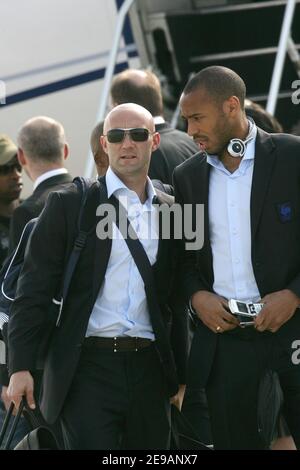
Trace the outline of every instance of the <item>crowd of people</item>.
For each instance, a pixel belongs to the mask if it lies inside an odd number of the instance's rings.
[[[26,223],[34,217],[39,217],[29,242],[8,326],[8,376],[2,375],[1,421],[12,400],[18,409],[23,395],[30,407],[55,429],[64,449],[169,449],[171,444],[171,404],[177,406],[188,419],[200,441],[217,449],[300,449],[300,369],[292,360],[292,344],[300,335],[300,221],[300,138],[282,133],[282,126],[260,106],[246,99],[246,87],[241,77],[227,67],[213,66],[202,70],[189,79],[180,98],[181,113],[188,132],[173,129],[165,120],[159,78],[151,71],[129,69],[115,76],[111,89],[112,108],[103,121],[92,130],[90,143],[98,175],[88,190],[100,207],[109,204],[117,211],[108,231],[106,215],[100,211],[89,211],[91,230],[75,270],[58,324],[52,331],[42,371],[36,371],[39,346],[49,319],[49,306],[60,291],[69,257],[77,234],[81,195],[65,166],[69,151],[63,125],[50,117],[33,117],[19,129],[16,145],[8,136],[0,135],[0,263],[16,247]],[[269,369],[275,373],[284,398],[271,443],[266,441],[257,423],[260,384]],[[252,325],[243,328],[227,305],[229,299],[265,304]],[[191,241],[184,229],[184,221],[188,218],[196,234],[200,204],[204,209],[203,226],[204,240],[202,248],[190,249]],[[182,237],[175,236],[176,216],[168,237],[163,236],[166,215],[176,206],[181,208]],[[21,200],[22,168],[33,182],[33,193],[28,199]],[[28,432],[28,422],[21,420],[15,442]],[[127,231],[120,227],[125,216]]]

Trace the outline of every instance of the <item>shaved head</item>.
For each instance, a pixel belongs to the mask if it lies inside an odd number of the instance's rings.
[[[148,129],[152,132],[156,131],[153,118],[149,111],[143,107],[137,104],[133,103],[125,103],[120,105],[119,105],[112,109],[107,116],[104,122],[104,134],[106,134],[108,130],[114,127],[130,128],[133,127],[144,127]]]
[[[130,180],[133,185],[138,182],[138,186],[142,181],[144,187],[146,180],[152,152],[158,148],[160,140],[159,132],[155,132],[155,127],[153,118],[149,111],[137,104],[133,103],[126,103],[117,106],[110,111],[104,122],[104,132],[100,139],[102,145],[109,158],[109,164],[112,169],[123,182]],[[141,128],[146,129],[150,132],[145,134],[145,139],[139,140],[134,139],[128,130],[137,128]],[[115,142],[109,140],[108,133],[113,129],[124,129],[123,137]]]

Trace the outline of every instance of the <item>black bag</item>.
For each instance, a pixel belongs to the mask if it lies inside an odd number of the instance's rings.
[[[201,442],[200,441],[195,430],[185,416],[180,411],[176,406],[172,404],[171,407],[171,450],[213,450]]]
[[[258,430],[267,450],[270,446],[272,441],[276,439],[279,426],[279,419],[283,401],[283,394],[280,385],[278,375],[275,371],[268,369],[264,371],[264,372],[260,380],[258,392],[258,407],[257,411],[258,415]]]
[[[44,426],[40,426],[29,433],[18,443],[14,450],[60,450],[55,436],[50,428]]]
[[[43,425],[37,427],[28,433],[17,445],[13,450],[60,450],[56,437],[51,428],[47,426]],[[38,421],[33,412],[25,406],[25,400],[23,396],[17,415],[14,417],[12,426],[7,438],[4,448],[4,450],[9,450],[11,443],[21,415],[25,407],[26,413],[30,414],[31,421],[36,423],[38,426]],[[0,447],[2,444],[10,421],[12,417],[12,413],[15,405],[11,403],[10,407],[6,414],[1,431],[0,438]]]

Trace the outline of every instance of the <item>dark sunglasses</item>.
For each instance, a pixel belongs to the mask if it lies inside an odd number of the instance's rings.
[[[144,128],[133,128],[127,129],[119,128],[115,128],[110,130],[109,130],[106,135],[108,142],[113,143],[119,143],[123,141],[125,137],[125,135],[129,135],[129,136],[132,141],[139,142],[144,142],[148,140],[149,136],[149,134],[153,135],[148,129]]]
[[[0,175],[7,175],[11,173],[16,170],[17,170],[17,172],[21,173],[22,169],[21,165],[18,163],[13,163],[15,164],[7,165],[0,165]]]

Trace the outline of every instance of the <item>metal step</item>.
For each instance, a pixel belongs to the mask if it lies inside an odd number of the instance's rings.
[[[241,58],[269,54],[273,54],[277,53],[278,47],[266,47],[264,48],[260,48],[248,50],[238,51],[232,51],[224,53],[214,54],[201,55],[201,56],[190,57],[190,63],[193,64],[197,63],[214,61],[214,62],[222,60]],[[296,49],[300,51],[300,43],[295,45]]]
[[[240,1],[233,4],[228,4],[228,2],[221,2],[227,5],[219,5],[212,0],[205,2],[208,4],[204,6],[199,3],[197,7],[193,1],[194,8],[190,6],[190,3],[186,0],[184,8],[164,8],[164,3],[162,0],[160,3],[160,7],[148,14],[150,22],[151,21],[156,19],[157,15],[161,15],[172,14],[173,16],[190,15],[194,15],[198,13],[205,15],[231,13],[248,10],[249,11],[253,10],[257,10],[265,8],[272,8],[278,6],[285,6],[288,0],[269,0],[254,2],[245,1],[245,2]],[[296,0],[296,4],[300,3],[300,0]]]
[[[249,2],[245,3],[239,2],[238,4],[222,6],[215,6],[203,8],[199,8],[198,11],[202,14],[223,13],[228,12],[234,12],[246,10],[251,10],[255,9],[256,10],[262,8],[270,8],[276,6],[282,6],[286,5],[287,1],[285,0],[265,0],[267,1],[255,2]],[[296,0],[296,3],[300,3],[300,0]]]

